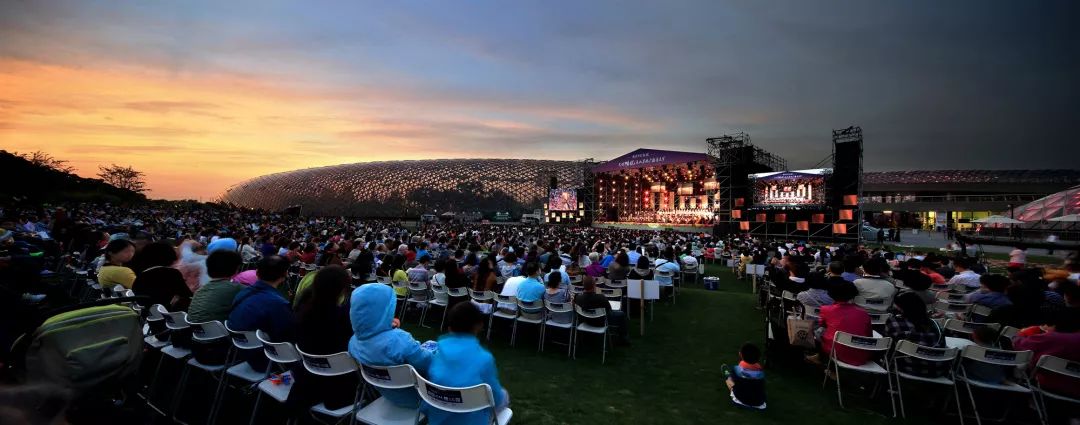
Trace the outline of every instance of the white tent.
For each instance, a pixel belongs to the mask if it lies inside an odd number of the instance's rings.
[[[1080,214],[1068,214],[1070,215],[1059,216],[1061,217],[1051,218],[1046,221],[1057,222],[1080,222]]]
[[[974,223],[993,224],[1022,224],[1025,222],[1000,215],[992,215],[982,219],[973,220]]]

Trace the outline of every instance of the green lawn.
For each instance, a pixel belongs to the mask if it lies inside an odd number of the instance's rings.
[[[1064,259],[1058,257],[1043,255],[1029,255],[1027,257],[1027,261],[1032,264],[1043,265],[1060,265]],[[936,253],[940,252],[938,248],[930,247],[918,247],[908,248],[887,244],[894,252],[907,251],[915,251],[931,253]],[[984,254],[987,259],[1005,261],[1009,261],[1009,254],[1005,253],[985,252]],[[969,254],[974,254],[976,246],[969,246],[968,249]]]
[[[720,374],[721,363],[735,364],[738,346],[747,341],[755,341],[764,349],[762,314],[754,308],[756,296],[750,293],[750,284],[715,266],[710,266],[707,275],[721,276],[721,291],[706,291],[697,286],[682,290],[676,305],[657,304],[654,321],[647,322],[646,336],[636,334],[638,320],[633,320],[632,347],[615,347],[604,366],[600,364],[598,340],[590,347],[583,345],[576,360],[567,358],[564,346],[549,344],[545,353],[536,353],[536,331],[519,329],[518,345],[510,348],[508,331],[497,335],[489,345],[497,360],[501,379],[511,395],[515,424],[706,424],[716,423],[747,424],[781,423],[790,424],[829,424],[928,423],[924,420],[903,421],[887,417],[888,398],[881,396],[874,402],[856,397],[857,389],[851,389],[850,410],[842,411],[837,404],[834,386],[821,390],[821,372],[797,361],[773,362],[767,370],[768,411],[764,412],[743,410],[732,406]],[[404,327],[421,341],[436,338],[435,330],[417,327],[414,315]]]

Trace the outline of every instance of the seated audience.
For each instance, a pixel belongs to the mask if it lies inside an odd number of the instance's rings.
[[[883,273],[887,272],[888,267],[883,258],[875,257],[865,263],[863,266],[865,273],[861,278],[855,280],[854,283],[859,292],[859,296],[865,299],[881,299],[886,301],[880,308],[883,311],[888,308],[897,290],[893,283],[885,279]]]
[[[851,302],[858,294],[858,290],[853,283],[847,282],[830,288],[828,295],[834,300],[834,304],[821,307],[820,312],[819,324],[822,331],[821,342],[821,353],[808,358],[810,362],[823,364],[825,359],[828,359],[832,352],[834,339],[836,332],[843,332],[857,336],[868,337],[872,336],[871,321],[867,312]],[[861,365],[870,360],[870,352],[844,346],[836,347],[836,358],[848,364]]]
[[[599,255],[596,251],[589,254],[590,263],[585,269],[585,274],[595,278],[599,277],[603,277],[606,271],[605,266],[599,261]]]
[[[828,289],[830,286],[830,279],[834,277],[843,280],[839,273],[834,273],[838,271],[842,272],[842,264],[835,262],[829,265],[830,273],[828,278],[819,273],[810,274],[805,281],[808,287],[806,291],[801,292],[796,295],[797,300],[802,304],[808,307],[818,307],[832,304],[833,300],[828,296]]]
[[[1009,371],[1009,367],[979,362],[961,357],[960,364],[960,374],[968,379],[993,384],[1000,384],[1006,381]],[[984,326],[975,329],[972,334],[972,341],[977,345],[983,347],[997,349],[1001,348],[998,344],[998,331],[988,326]]]
[[[448,312],[448,332],[438,339],[438,349],[432,359],[428,375],[431,382],[439,385],[453,387],[467,387],[484,383],[490,386],[497,410],[502,410],[509,406],[509,394],[500,383],[494,358],[490,352],[483,348],[477,336],[486,324],[486,316],[470,303],[459,303]],[[464,424],[489,424],[491,412],[487,410],[469,413],[453,413],[442,411],[424,403],[420,410],[427,416],[429,425]]]
[[[241,255],[231,251],[215,251],[209,255],[206,262],[210,281],[197,290],[191,300],[188,310],[189,321],[202,322],[217,320],[223,322],[227,320],[236,296],[244,286],[230,280],[232,276],[236,275],[242,264]]]
[[[904,292],[897,296],[893,305],[897,312],[886,320],[884,336],[893,338],[894,343],[901,340],[907,340],[922,346],[940,348],[944,347],[944,336],[942,330],[929,316],[927,312],[927,305],[918,294],[911,292]],[[910,358],[898,359],[898,366],[902,372],[924,377],[936,377],[944,375],[952,366],[950,362],[936,362]]]
[[[136,276],[133,270],[125,265],[131,261],[135,253],[135,245],[130,241],[126,239],[115,239],[107,243],[105,249],[103,266],[98,271],[97,276],[97,280],[104,290],[106,288],[110,289],[117,285],[121,285],[126,289],[132,289]]]
[[[545,302],[560,303],[570,303],[570,295],[566,287],[562,287],[560,277],[554,274],[549,274],[543,298]],[[573,317],[574,312],[566,313],[549,313],[547,320],[558,323],[570,323]]]
[[[1015,350],[1032,350],[1034,354],[1030,367],[1034,368],[1040,358],[1046,355],[1051,355],[1075,362],[1080,362],[1080,319],[1077,315],[1078,311],[1074,308],[1059,310],[1052,314],[1048,323],[1033,330],[1026,329],[1013,339],[1013,346]],[[1076,385],[1076,379],[1045,371],[1037,371],[1035,377],[1041,388],[1059,395],[1080,399],[1080,386]]]
[[[146,268],[140,272],[133,284],[132,288],[136,295],[150,297],[149,305],[161,304],[171,311],[186,310],[189,305],[192,295],[180,271],[172,267],[177,262],[178,258],[176,251],[171,244],[164,242],[154,242],[144,247],[136,257]]]
[[[635,267],[628,272],[627,277],[628,280],[653,280],[654,278],[653,270],[651,269],[648,257],[640,255]]]
[[[1007,295],[1006,297],[1005,290],[1010,284],[1009,280],[1005,276],[996,274],[988,274],[980,277],[980,286],[979,290],[965,295],[965,302],[978,305],[982,305],[994,309],[995,309],[1013,304]]]
[[[405,364],[411,364],[421,375],[426,375],[432,358],[431,352],[426,350],[407,332],[398,328],[399,322],[394,316],[396,305],[396,298],[393,290],[388,285],[363,285],[352,292],[351,299],[350,316],[353,334],[348,344],[348,351],[359,363],[377,366],[391,366]],[[399,390],[380,390],[381,394],[397,406],[406,407],[416,407],[419,398],[413,388]]]
[[[523,271],[526,279],[518,284],[516,297],[523,302],[533,302],[539,300],[543,297],[545,291],[544,286],[540,279],[539,268],[537,263],[527,263]],[[557,273],[553,275],[559,277],[561,286],[562,278]],[[551,257],[556,259],[559,257]]]
[[[979,275],[970,269],[970,261],[966,258],[957,257],[953,261],[953,266],[955,273],[948,282],[948,286],[961,286],[971,290],[978,289],[981,285]]]
[[[350,339],[353,333],[350,321],[348,305],[339,305],[339,301],[347,292],[351,279],[347,270],[340,266],[332,265],[320,270],[303,300],[296,307],[297,338],[296,347],[305,353],[316,355],[328,355],[347,351]],[[313,405],[323,401],[328,409],[336,409],[350,405],[354,401],[353,393],[358,382],[356,376],[352,374],[336,377],[325,377],[312,374],[301,365],[292,368],[295,383],[289,394],[287,404],[301,412],[305,411]]]
[[[617,332],[616,337],[616,343],[622,345],[630,345],[629,328],[625,311],[613,310],[609,301],[604,295],[598,293],[595,282],[590,276],[583,278],[583,287],[584,293],[574,296],[574,304],[586,310],[593,309],[604,309],[607,314],[607,324]],[[588,324],[594,326],[604,326],[604,319],[582,319]]]
[[[765,378],[763,367],[758,363],[761,353],[758,347],[750,343],[745,343],[739,350],[739,364],[730,370],[725,370],[726,384],[729,389],[731,400],[736,405],[753,409],[762,410],[766,409]]]
[[[289,303],[277,289],[287,278],[289,263],[285,258],[272,254],[260,260],[257,267],[258,280],[255,284],[244,288],[238,292],[233,302],[233,308],[228,319],[231,328],[238,331],[265,331],[272,342],[286,342],[293,341],[295,337],[294,319]],[[265,370],[268,363],[264,354],[256,351],[242,353],[246,361],[256,370]]]

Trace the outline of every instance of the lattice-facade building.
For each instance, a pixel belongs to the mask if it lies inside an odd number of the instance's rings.
[[[299,205],[305,215],[340,215],[354,217],[415,217],[421,214],[446,211],[491,213],[501,211],[516,215],[540,208],[546,200],[552,176],[556,178],[559,187],[570,188],[583,187],[586,171],[593,164],[579,161],[500,159],[445,159],[439,160],[388,161],[347,164],[298,170],[261,176],[233,186],[222,195],[221,200],[238,206],[278,211]]]

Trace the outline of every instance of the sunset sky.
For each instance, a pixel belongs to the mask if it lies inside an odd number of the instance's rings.
[[[786,157],[793,167],[811,167],[830,152],[829,130],[861,124],[866,136],[867,170],[958,168],[1076,168],[1080,103],[1080,7],[1069,1],[772,2],[703,0],[699,1],[518,1],[362,2],[187,1],[168,2],[0,1],[0,149],[23,152],[40,150],[69,161],[81,176],[93,176],[99,165],[126,164],[146,172],[151,198],[213,200],[229,186],[259,175],[307,167],[374,160],[474,157],[568,159],[608,159],[641,147],[704,152],[704,138],[745,130],[758,145]]]

